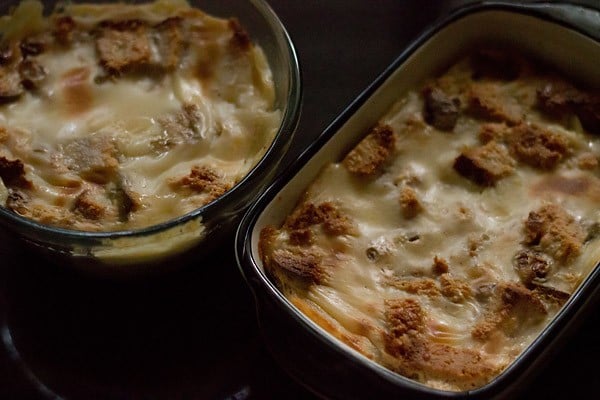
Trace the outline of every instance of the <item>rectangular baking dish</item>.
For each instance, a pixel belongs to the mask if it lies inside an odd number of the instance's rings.
[[[600,57],[600,44],[594,35],[600,23],[598,10],[564,4],[544,4],[518,5],[500,2],[486,2],[459,9],[433,26],[406,49],[323,133],[275,182],[257,201],[242,220],[236,236],[236,254],[239,266],[256,299],[259,320],[267,344],[275,357],[290,374],[319,395],[329,398],[383,398],[403,395],[412,398],[455,398],[484,399],[505,397],[521,388],[544,363],[598,299],[599,268],[595,268],[574,293],[552,321],[520,356],[491,382],[476,390],[464,392],[453,392],[429,388],[385,369],[342,344],[315,324],[287,300],[265,274],[258,252],[259,232],[267,225],[280,225],[297,203],[305,189],[327,163],[338,162],[377,121],[401,95],[447,67],[451,61],[479,43],[499,43],[508,45],[550,63],[575,80],[600,89],[600,74],[595,63]]]

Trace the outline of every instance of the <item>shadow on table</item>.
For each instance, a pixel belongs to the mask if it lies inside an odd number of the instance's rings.
[[[0,265],[0,308],[3,324],[0,328],[3,347],[0,351],[0,374],[9,380],[0,386],[0,398],[131,399],[194,399],[309,398],[308,394],[279,370],[266,352],[257,329],[253,300],[235,264],[233,252],[197,262],[173,273],[127,281],[101,279],[85,276],[45,262],[23,252]]]

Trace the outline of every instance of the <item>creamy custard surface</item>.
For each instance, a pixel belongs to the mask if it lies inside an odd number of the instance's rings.
[[[108,4],[68,4],[44,18],[39,2],[25,0],[11,14],[1,18],[2,46],[0,62],[0,203],[13,212],[49,225],[84,231],[111,231],[147,227],[187,213],[220,197],[244,177],[269,147],[282,117],[274,105],[275,94],[271,71],[261,48],[253,42],[236,18],[226,19],[214,17],[181,1],[160,0],[142,5]]]
[[[480,49],[401,98],[341,161],[327,164],[280,226],[267,226],[261,230],[259,249],[264,268],[290,302],[315,323],[348,346],[385,367],[434,388],[456,391],[470,390],[486,384],[510,364],[535,339],[600,260],[599,232],[600,172],[600,97],[592,89],[577,86],[546,67],[506,49]]]

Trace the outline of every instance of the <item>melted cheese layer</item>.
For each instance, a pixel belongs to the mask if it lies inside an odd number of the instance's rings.
[[[262,156],[270,144],[280,123],[281,115],[274,107],[274,88],[271,72],[261,48],[253,44],[237,21],[215,18],[180,1],[162,0],[142,5],[69,5],[63,10],[43,19],[37,2],[25,1],[13,14],[0,20],[0,29],[4,34],[4,48],[13,49],[9,58],[0,65],[0,127],[3,133],[0,142],[0,156],[13,166],[16,159],[23,164],[21,175],[28,184],[14,184],[7,171],[0,171],[5,206],[22,215],[53,225],[80,230],[107,231],[147,227],[187,213],[217,198],[243,178]],[[12,92],[1,89],[16,72],[20,80]],[[23,72],[25,65],[35,70],[34,80]]]

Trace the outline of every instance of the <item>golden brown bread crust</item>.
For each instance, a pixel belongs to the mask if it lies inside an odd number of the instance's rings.
[[[495,370],[478,351],[464,348],[456,348],[443,344],[432,342],[426,335],[426,316],[424,311],[417,301],[410,299],[392,299],[385,302],[385,318],[389,329],[384,334],[385,350],[397,359],[390,367],[408,377],[416,377],[420,380],[441,379],[452,382],[462,389],[470,388],[478,385],[485,381]]]
[[[447,261],[443,258],[439,257],[436,255],[434,258],[432,268],[432,272],[437,275],[440,275],[448,272],[449,270],[449,265]]]
[[[473,294],[470,285],[465,281],[454,277],[448,273],[444,273],[439,277],[440,285],[440,290],[442,295],[447,298],[451,301],[455,303],[461,303],[466,299],[471,298]]]
[[[286,272],[290,274],[294,277],[305,281],[311,284],[317,284],[324,283],[327,277],[327,272],[323,266],[322,261],[322,256],[309,250],[302,249],[298,249],[294,252],[286,249],[277,249],[271,255],[271,261],[274,267]]]
[[[423,207],[417,196],[415,190],[407,186],[406,186],[401,189],[399,202],[402,215],[406,219],[411,219],[415,217],[422,211],[423,211]]]
[[[501,86],[493,82],[473,82],[467,95],[468,101],[468,111],[471,115],[484,120],[496,122],[505,122],[510,125],[515,125],[523,120],[523,111],[517,102],[502,92]]]
[[[12,160],[7,159],[6,157],[0,156],[0,177],[4,183],[5,186],[13,188],[20,188],[24,189],[31,188],[32,184],[25,176],[25,170],[24,165],[22,161],[18,159]]]
[[[58,43],[64,46],[68,46],[72,42],[73,38],[73,32],[77,29],[77,24],[71,16],[62,16],[55,19],[54,26],[53,35]]]
[[[507,138],[511,129],[504,123],[495,123],[482,123],[479,129],[478,136],[479,139],[482,144],[485,144],[491,141],[495,141],[499,143],[505,142],[506,136]]]
[[[475,339],[484,341],[489,339],[494,332],[500,332],[508,336],[513,336],[523,326],[526,321],[530,322],[542,317],[547,313],[547,309],[536,293],[519,284],[508,282],[498,284],[495,288],[487,314],[478,322],[472,330],[472,335]]]
[[[252,43],[248,34],[242,26],[237,18],[231,18],[229,21],[229,27],[233,32],[231,40],[232,45],[237,48],[244,51],[250,49]]]
[[[185,42],[182,29],[182,19],[179,17],[172,17],[166,19],[155,26],[156,35],[155,36],[156,44],[159,54],[159,66],[168,71],[174,70],[179,64]]]
[[[90,189],[85,189],[76,197],[74,205],[74,211],[80,214],[84,217],[88,219],[95,220],[100,220],[106,212],[106,207],[98,201],[98,197],[92,195]]]
[[[329,270],[336,262],[331,256],[316,247],[300,246],[290,243],[290,246],[283,248],[278,247],[277,236],[279,231],[272,226],[267,226],[260,231],[259,253],[265,265],[265,269],[278,283],[280,287],[285,287],[288,280],[303,285],[324,284],[329,276]]]
[[[514,169],[514,161],[510,156],[507,149],[503,146],[494,141],[489,141],[486,145],[464,149],[454,162],[453,167],[458,173],[479,185],[484,186],[491,186],[495,185],[497,181],[511,174]]]
[[[585,236],[584,230],[575,220],[575,219],[560,206],[555,204],[548,204],[535,211],[530,212],[524,225],[524,243],[530,246],[538,246],[556,260],[564,263],[568,262],[579,255]]]
[[[354,225],[350,219],[332,202],[324,202],[317,205],[310,202],[303,202],[287,218],[284,224],[284,228],[290,232],[290,239],[293,244],[302,244],[306,245],[312,243],[313,237],[313,232],[311,227],[315,228],[319,225],[324,233],[331,236],[336,236],[356,233]]]
[[[395,135],[392,128],[387,125],[376,125],[346,156],[343,161],[344,166],[351,172],[360,176],[373,176],[380,172],[383,166],[394,150],[395,144]]]
[[[220,175],[213,169],[204,165],[194,165],[191,169],[188,175],[182,177],[177,179],[176,178],[169,180],[169,184],[175,191],[189,191],[202,193],[206,193],[208,197],[207,203],[221,196],[231,188],[230,184],[224,181]]]
[[[593,170],[597,168],[599,164],[598,157],[592,153],[588,152],[581,154],[577,159],[577,164],[580,169],[587,170]]]
[[[76,172],[81,178],[90,182],[101,184],[116,180],[119,168],[118,151],[115,142],[107,136],[99,135],[75,139],[67,143],[63,147],[64,162],[68,169]]]
[[[115,75],[135,70],[149,64],[151,57],[151,50],[146,25],[140,21],[133,20],[112,23],[107,21],[100,30],[99,36],[96,41],[96,45],[101,65],[106,69],[108,73]]]
[[[391,278],[386,281],[387,284],[393,287],[411,294],[433,297],[440,296],[441,292],[437,282],[433,278]]]
[[[584,128],[593,133],[600,133],[600,92],[596,91],[585,91],[559,78],[549,80],[537,90],[537,98],[540,109],[546,113],[546,115],[552,118],[566,120],[571,115],[576,115]]]
[[[548,170],[554,169],[557,165],[567,157],[571,151],[570,145],[567,139],[562,135],[554,132],[537,124],[529,123],[520,123],[513,126],[508,126],[503,123],[487,123],[481,125],[479,132],[479,138],[481,142],[486,144],[492,142],[503,143],[507,145],[512,156],[520,162],[538,168]],[[594,164],[592,159],[589,163]]]
[[[509,139],[509,144],[511,151],[519,161],[532,166],[543,169],[553,169],[569,153],[569,146],[567,140],[562,136],[540,126],[535,124],[527,124],[523,123],[514,127],[511,131]]]

